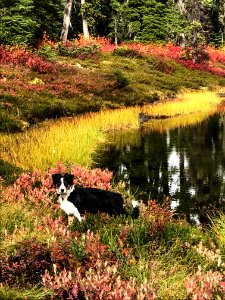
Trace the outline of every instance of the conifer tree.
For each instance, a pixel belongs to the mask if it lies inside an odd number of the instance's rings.
[[[52,39],[57,39],[59,38],[63,8],[61,0],[13,0],[15,1],[7,0],[1,0],[0,7],[0,14],[1,18],[0,27],[0,43],[9,44],[31,44],[35,45],[38,39],[42,39],[42,38],[45,33]]]

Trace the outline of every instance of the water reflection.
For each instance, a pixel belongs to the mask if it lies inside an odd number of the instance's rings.
[[[172,209],[176,209],[181,213],[187,214],[189,220],[198,224],[206,222],[208,213],[217,211],[225,208],[225,140],[224,131],[225,119],[224,115],[217,114],[208,118],[197,125],[178,128],[161,132],[147,130],[143,127],[133,133],[129,133],[128,138],[126,133],[121,132],[116,135],[111,136],[109,144],[105,146],[101,153],[98,165],[104,168],[108,168],[114,172],[118,181],[123,180],[127,182],[130,187],[132,192],[145,201],[148,199],[157,199],[159,202],[163,200],[164,196],[169,196],[171,200],[170,204]],[[117,141],[127,141],[125,143]]]

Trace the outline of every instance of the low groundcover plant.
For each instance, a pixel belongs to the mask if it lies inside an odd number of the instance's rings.
[[[11,290],[14,294],[23,295],[20,299],[27,298],[36,299],[141,299],[195,299],[199,300],[221,298],[224,292],[224,266],[223,257],[216,243],[212,243],[212,237],[215,241],[217,233],[213,230],[204,232],[199,228],[192,227],[183,220],[177,220],[170,209],[168,198],[162,206],[151,200],[146,204],[141,204],[141,217],[134,221],[130,218],[119,216],[112,219],[106,215],[86,215],[86,219],[82,223],[74,222],[71,226],[67,225],[66,218],[55,203],[56,197],[55,191],[52,187],[51,174],[58,172],[70,172],[74,174],[77,185],[96,187],[104,189],[116,189],[111,185],[112,171],[96,169],[91,170],[72,164],[66,166],[62,163],[58,163],[56,167],[51,168],[48,172],[38,171],[21,174],[13,185],[8,186],[0,185],[1,209],[0,232],[0,296],[6,300]],[[124,191],[125,200],[129,202],[133,198]]]

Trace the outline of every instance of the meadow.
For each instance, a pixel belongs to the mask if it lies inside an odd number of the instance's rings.
[[[92,48],[91,52],[78,51],[74,44],[60,48],[61,53],[52,56],[55,45],[48,44],[39,49],[39,54],[48,55],[48,60],[25,49],[0,49],[1,68],[0,97],[1,134],[0,139],[1,158],[0,205],[1,212],[0,225],[0,299],[112,299],[116,300],[131,299],[187,300],[224,299],[225,287],[224,275],[225,269],[225,218],[222,213],[216,216],[210,215],[211,221],[205,228],[192,226],[170,209],[168,198],[160,206],[151,198],[146,205],[141,202],[141,217],[136,220],[119,216],[112,219],[106,215],[87,215],[82,223],[75,221],[69,228],[66,217],[59,209],[50,175],[59,172],[70,172],[75,175],[75,184],[117,191],[122,193],[129,210],[133,196],[123,182],[113,185],[113,175],[110,171],[94,168],[94,157],[100,145],[108,142],[108,137],[118,130],[126,129],[128,140],[131,132],[139,129],[138,114],[141,110],[152,117],[144,130],[163,130],[198,123],[209,115],[216,112],[223,99],[216,94],[223,93],[225,84],[223,69],[224,55],[222,50],[209,49],[212,53],[210,63],[196,65],[180,57],[180,49],[171,45],[164,46],[146,45],[125,45],[115,51],[107,41],[98,41],[100,46]],[[97,51],[101,45],[102,52]]]
[[[1,186],[0,255],[1,262],[0,269],[1,280],[0,289],[0,299],[7,299],[184,299],[223,299],[225,283],[224,278],[224,236],[225,220],[223,215],[212,220],[212,224],[207,228],[196,227],[192,226],[182,219],[174,218],[175,212],[171,211],[167,199],[161,207],[155,201],[149,200],[148,205],[141,205],[141,217],[133,222],[130,218],[119,217],[111,218],[106,215],[86,215],[86,220],[81,223],[76,221],[68,228],[67,223],[67,217],[63,215],[55,201],[56,197],[54,190],[51,186],[51,173],[68,171],[76,175],[76,184],[117,190],[123,194],[129,208],[132,197],[121,183],[115,188],[110,184],[113,174],[106,170],[94,169],[90,170],[72,164],[67,167],[60,162],[56,167],[50,169],[46,172],[34,172],[22,174],[13,185],[6,187]]]

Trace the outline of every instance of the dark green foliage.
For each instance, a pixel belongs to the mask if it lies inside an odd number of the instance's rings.
[[[4,95],[0,95],[0,132],[14,132],[21,131],[25,130],[28,126],[28,125],[24,120],[20,118],[19,113],[20,115],[18,108],[16,107],[20,101],[17,96],[6,95],[2,94]]]
[[[137,50],[126,48],[128,47],[123,47],[119,48],[115,48],[113,52],[113,54],[119,56],[124,57],[137,58],[141,58],[142,56]]]
[[[85,245],[81,243],[79,243],[75,240],[72,240],[70,244],[70,251],[72,252],[73,256],[73,257],[75,260],[81,262],[79,263],[84,263],[86,258],[87,258],[87,252],[85,248]]]
[[[38,55],[43,57],[47,59],[50,59],[56,57],[56,55],[57,55],[55,51],[53,51],[51,47],[47,45],[45,45],[41,47],[37,50],[37,53]]]
[[[32,12],[34,8],[32,0],[17,0],[13,2],[7,0],[3,0],[0,10],[1,19],[0,38],[0,43],[11,44],[24,44],[31,43],[34,39],[34,33],[38,27],[37,21],[32,18]]]
[[[65,109],[64,105],[60,102],[50,103],[47,101],[45,102],[41,102],[36,105],[30,110],[25,115],[29,123],[34,124],[44,120],[54,118],[58,118],[62,116],[69,115],[70,115],[69,110],[69,108]]]
[[[22,121],[18,119],[3,112],[0,112],[0,132],[15,132],[22,131],[27,127],[26,125],[24,129],[24,125]]]
[[[208,27],[210,28],[209,33],[209,42],[213,44],[218,47],[223,46],[224,44],[224,34],[225,26],[224,17],[225,9],[224,4],[222,0],[216,0],[218,1],[213,1],[211,6],[207,8],[208,10],[209,18],[209,22]]]
[[[0,25],[0,43],[16,45],[17,44],[31,44],[35,45],[39,39],[42,39],[45,33],[52,39],[57,39],[59,36],[61,28],[63,7],[61,0],[54,1],[52,0],[48,1],[42,0],[17,0],[13,1],[6,0],[2,0],[2,3],[0,7],[1,22]]]
[[[148,5],[142,6],[142,14],[141,18],[142,22],[141,30],[139,36],[139,40],[146,42],[156,42],[164,43],[170,41],[176,41],[177,37],[182,30],[182,24],[183,22],[181,17],[174,7],[170,1],[162,1],[148,0]]]
[[[125,76],[121,70],[117,70],[113,73],[115,74],[117,86],[120,88],[123,88],[129,85],[130,81],[129,79],[126,75]]]
[[[66,56],[70,57],[83,59],[94,56],[100,53],[99,45],[95,44],[88,45],[81,47],[76,46],[74,43],[64,43],[66,44],[60,43],[57,48],[57,50],[58,54],[62,56]]]

